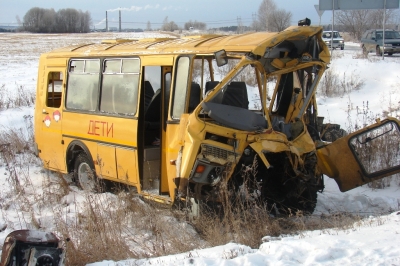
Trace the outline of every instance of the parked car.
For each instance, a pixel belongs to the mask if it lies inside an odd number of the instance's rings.
[[[344,49],[344,40],[338,31],[323,31],[323,33],[322,37],[324,41],[329,48],[331,48],[331,44],[332,38],[333,40],[333,47],[334,49],[339,48],[342,50]],[[333,34],[333,38],[332,37]]]
[[[365,32],[361,39],[361,47],[366,54],[372,51],[375,51],[377,56],[381,56],[383,52],[388,55],[392,55],[395,53],[400,53],[400,33],[394,30],[385,30],[385,35],[384,46],[383,43],[383,29],[373,29]]]

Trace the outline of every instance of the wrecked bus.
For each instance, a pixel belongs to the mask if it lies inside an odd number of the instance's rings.
[[[120,39],[60,48],[40,56],[35,113],[35,138],[36,152],[43,162],[45,168],[63,173],[71,173],[78,186],[89,191],[103,190],[98,184],[106,180],[127,184],[144,197],[170,204],[183,201],[195,204],[202,202],[220,202],[224,186],[233,194],[241,192],[244,186],[265,203],[312,213],[316,205],[318,191],[324,190],[323,175],[334,178],[342,192],[400,171],[398,156],[379,148],[385,143],[399,146],[399,121],[389,118],[332,142],[321,141],[317,116],[316,88],[330,61],[330,53],[322,37],[322,27],[292,26],[281,32],[256,32],[237,35],[211,35],[130,40]]]

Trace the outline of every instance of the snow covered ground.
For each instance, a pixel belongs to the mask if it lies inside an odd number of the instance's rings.
[[[231,266],[254,265],[362,265],[387,265],[396,266],[400,265],[400,202],[400,188],[398,184],[383,190],[374,190],[364,187],[358,188],[343,194],[338,190],[334,181],[327,179],[325,192],[318,195],[318,202],[315,214],[326,214],[334,212],[347,212],[355,214],[371,214],[366,218],[364,218],[345,229],[332,229],[309,231],[305,231],[298,235],[275,237],[265,236],[262,243],[257,250],[237,243],[229,243],[225,245],[204,249],[193,250],[185,253],[148,259],[119,261],[105,261],[89,264],[91,266],[159,265],[182,266],[186,265],[209,266],[220,265]]]
[[[372,190],[366,186],[360,187],[345,193],[341,193],[333,180],[325,178],[326,190],[318,196],[318,204],[314,215],[318,216],[340,212],[344,212],[367,217],[344,229],[332,229],[313,231],[306,231],[296,236],[264,237],[258,249],[235,243],[204,249],[196,249],[186,253],[149,259],[120,261],[121,262],[106,261],[89,264],[98,266],[111,265],[340,265],[400,265],[400,178],[392,179],[390,188]],[[364,85],[360,90],[335,98],[318,97],[319,114],[325,117],[325,122],[341,124],[346,130],[351,125],[367,122],[376,116],[387,114],[397,117],[400,95],[397,91],[400,86],[398,68],[400,61],[400,54],[382,59],[370,54],[368,59],[362,58],[360,48],[341,51],[335,50],[331,68],[340,76],[348,78],[352,76],[364,81]],[[107,36],[103,34],[38,35],[26,34],[0,34],[0,95],[12,96],[18,86],[22,86],[24,90],[35,91],[38,60],[40,53],[65,45],[86,42],[97,42],[103,39],[157,37],[160,33],[114,33]],[[23,209],[23,202],[13,202],[9,179],[9,172],[4,163],[0,161],[0,229],[7,224],[7,228],[0,233],[0,246],[8,233],[14,230],[30,227],[29,216],[22,215],[16,210]],[[20,129],[26,133],[26,117],[33,116],[33,106],[0,111],[0,130]],[[22,174],[33,187],[25,192],[34,195],[32,188],[42,187],[46,179],[46,172],[42,170],[37,160],[29,159],[29,168]],[[54,223],[51,216],[51,206],[41,206],[40,215],[41,223],[47,230],[51,230]],[[69,211],[69,215],[73,215],[75,207],[67,206],[71,199],[80,200],[84,197],[79,190],[72,189],[62,200]],[[368,101],[368,118],[360,112]],[[356,43],[349,43],[345,45],[357,47]]]
[[[398,245],[400,238],[400,212],[390,214],[390,215],[367,219],[346,230],[333,230],[304,232],[300,235],[275,238],[264,237],[263,242],[257,250],[239,244],[231,243],[221,246],[199,250],[195,250],[182,254],[142,260],[129,260],[116,262],[106,261],[90,264],[91,266],[132,265],[169,265],[173,266],[188,265],[206,266],[217,265],[233,266],[254,265],[393,265],[400,265],[400,249]]]
[[[346,49],[342,51],[336,50],[333,51],[333,59],[330,68],[343,80],[355,83],[362,80],[364,84],[360,90],[355,90],[350,93],[340,97],[330,98],[318,97],[318,109],[319,115],[325,117],[325,123],[327,122],[340,124],[345,130],[350,126],[349,117],[354,128],[356,121],[361,125],[365,122],[372,122],[362,116],[363,111],[368,111],[368,116],[372,118],[377,117],[382,118],[385,113],[390,116],[399,118],[400,94],[398,90],[400,86],[399,74],[398,69],[400,61],[400,54],[396,54],[392,56],[386,56],[382,61],[382,57],[378,57],[373,53],[369,53],[368,60],[362,57],[359,43],[346,43],[346,47],[351,46],[351,50]],[[368,104],[368,108],[362,108]]]

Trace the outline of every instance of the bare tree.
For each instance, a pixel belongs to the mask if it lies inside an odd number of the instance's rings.
[[[161,30],[168,31],[169,29],[169,25],[168,16],[166,16],[163,21],[163,26],[162,24]]]
[[[87,10],[85,13],[81,11],[79,11],[78,14],[78,20],[76,26],[76,32],[81,32],[81,33],[90,31],[90,27],[92,24],[90,13]]]
[[[32,32],[47,33],[54,32],[54,22],[56,13],[55,13],[54,9],[46,9],[35,7],[29,10],[24,16],[23,21],[23,26],[24,30],[30,31]]]
[[[291,21],[292,17],[292,13],[283,9],[278,9],[276,3],[272,0],[262,0],[258,10],[258,20],[253,21],[252,27],[257,30],[275,31],[281,31],[290,26]]]
[[[373,21],[371,21],[371,17],[372,11],[370,10],[348,10],[346,11],[341,11],[337,12],[336,17],[337,20],[339,24],[341,24],[345,26],[345,30],[351,34],[349,35],[351,35],[358,40],[360,40],[362,35],[364,31],[371,27],[373,23]]]
[[[79,14],[77,10],[69,8],[63,10],[65,13],[64,20],[65,18],[64,22],[66,26],[66,32],[70,33],[77,32],[77,30]]]
[[[170,21],[168,24],[169,31],[174,31],[179,29],[178,25],[173,21]]]
[[[286,11],[283,9],[278,9],[269,16],[268,21],[269,21],[268,24],[270,27],[271,31],[275,31],[277,32],[282,31],[291,25],[290,24],[292,18],[292,14],[290,11]]]
[[[184,25],[184,29],[187,30],[189,30],[192,26],[194,29],[201,30],[205,30],[207,28],[206,23],[196,21],[195,19],[194,23],[191,19],[190,21],[185,23]]]
[[[40,32],[40,25],[41,25],[44,13],[45,10],[41,8],[37,7],[33,7],[35,8],[32,8],[25,14],[23,19],[24,27],[26,30],[34,32]]]
[[[269,19],[274,12],[276,11],[277,7],[274,1],[275,0],[262,0],[258,10],[258,21],[257,25],[259,29],[269,31],[271,31],[271,27],[269,23],[270,21]]]
[[[57,32],[61,33],[68,32],[90,32],[90,26],[92,22],[90,14],[88,11],[84,12],[69,8],[67,9],[62,9],[57,12],[53,9],[46,9],[35,7],[29,10],[24,16],[23,21],[23,30],[33,32],[48,33]]]
[[[350,33],[355,39],[360,40],[362,35],[367,29],[374,28],[383,28],[383,24],[384,10],[349,10],[347,11],[340,11],[336,13],[336,18],[339,24],[343,25],[346,31]],[[386,10],[385,18],[385,24],[397,24],[398,20],[398,10]]]
[[[41,31],[40,32],[52,33],[55,32],[55,25],[54,23],[56,19],[56,13],[54,9],[48,9],[44,11],[43,17],[41,23],[41,28],[40,26]]]
[[[385,23],[385,25],[390,24],[397,24],[398,20],[398,10],[392,9],[386,9],[384,13],[384,10],[382,9],[378,10],[372,10],[370,17],[372,24],[371,26],[374,28],[383,28],[383,23]],[[385,22],[383,22],[384,18],[385,16]],[[386,13],[385,15],[383,14]]]
[[[151,30],[151,25],[150,21],[147,22],[146,31],[151,31],[152,29]]]
[[[178,30],[179,28],[175,22],[174,21],[170,21],[169,23],[168,17],[168,15],[164,20],[161,29],[165,31],[171,31]]]
[[[18,15],[16,15],[16,19],[19,27],[23,26],[23,23]]]

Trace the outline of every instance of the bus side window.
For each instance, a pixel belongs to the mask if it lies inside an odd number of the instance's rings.
[[[136,115],[139,82],[140,62],[138,59],[109,59],[104,61],[103,70],[103,76],[100,109],[101,112],[112,114],[127,115]]]
[[[48,77],[47,87],[46,102],[46,106],[48,107],[59,108],[61,105],[62,92],[63,74],[62,72],[49,72]]]
[[[71,60],[69,67],[69,75],[66,93],[66,108],[71,109],[87,111],[94,111],[96,110],[98,95],[98,89],[100,65],[100,59],[77,59],[75,60]]]

